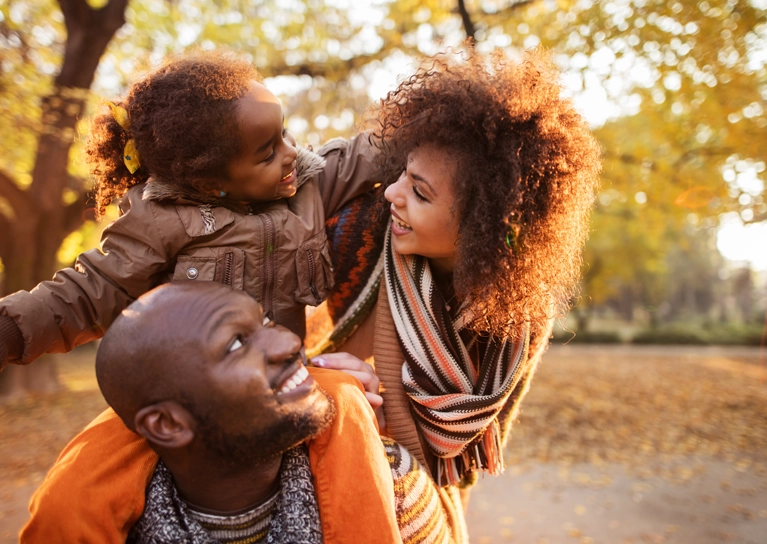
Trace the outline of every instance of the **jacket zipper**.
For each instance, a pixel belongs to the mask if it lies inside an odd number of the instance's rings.
[[[233,284],[232,272],[233,264],[233,252],[226,252],[224,259],[224,270],[223,274],[222,283],[231,287]]]
[[[315,285],[315,264],[312,249],[307,249],[306,251],[309,268],[310,285],[310,289],[312,293],[315,298],[316,304],[319,305],[322,301],[319,295]]]
[[[261,214],[260,217],[264,225],[264,278],[262,298],[261,302],[264,309],[264,314],[271,319],[273,319],[272,309],[272,303],[274,280],[274,226],[272,218],[266,214]]]

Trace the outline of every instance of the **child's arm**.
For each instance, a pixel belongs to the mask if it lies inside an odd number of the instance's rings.
[[[28,363],[47,352],[54,353],[67,352],[76,346],[101,337],[118,314],[137,297],[160,283],[179,244],[184,243],[179,236],[170,237],[168,231],[185,232],[177,214],[163,214],[164,223],[169,223],[174,217],[179,226],[163,224],[162,233],[156,219],[157,204],[142,202],[142,186],[137,186],[129,191],[121,204],[122,216],[103,231],[101,248],[82,253],[73,267],[57,272],[52,281],[43,282],[29,292],[20,291],[0,300],[0,318],[5,315],[6,335],[0,329],[0,344],[17,350],[17,331],[7,325],[10,317],[23,337],[23,354],[16,354],[22,364]],[[9,358],[13,359],[14,353],[8,353]]]
[[[331,216],[353,198],[370,191],[383,181],[375,165],[376,149],[373,145],[368,134],[364,133],[348,140],[337,138],[330,141],[320,148],[318,152],[326,161],[326,166],[319,175],[319,184],[326,218]]]

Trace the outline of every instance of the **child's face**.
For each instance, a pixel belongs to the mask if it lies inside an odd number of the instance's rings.
[[[237,117],[241,142],[241,151],[229,166],[229,178],[223,185],[221,190],[225,191],[228,198],[241,201],[269,201],[293,196],[297,190],[296,181],[296,160],[297,154],[294,138],[283,128],[283,113],[279,100],[262,85],[254,81],[248,94],[237,102]]]

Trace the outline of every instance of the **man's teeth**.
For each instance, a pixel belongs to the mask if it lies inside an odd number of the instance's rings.
[[[395,217],[393,217],[393,220],[396,225],[400,228],[405,229],[412,229],[412,227],[407,223],[398,219]]]
[[[309,375],[308,371],[305,367],[301,366],[284,384],[282,388],[278,392],[278,394],[290,392],[294,389],[299,385],[304,382]]]

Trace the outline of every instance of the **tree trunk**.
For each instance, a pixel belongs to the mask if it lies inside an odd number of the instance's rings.
[[[42,280],[50,279],[56,268],[56,254],[64,238],[82,224],[85,218],[85,191],[82,181],[73,179],[67,172],[69,152],[74,139],[76,122],[82,114],[100,58],[116,32],[125,22],[124,14],[129,0],[111,0],[101,9],[92,9],[85,0],[58,0],[65,19],[67,34],[63,62],[52,93],[41,100],[41,112],[43,129],[39,137],[31,185],[27,190],[21,190],[8,174],[0,172],[0,191],[13,209],[13,218],[0,216],[0,229],[5,239],[0,245],[0,256],[5,267],[4,288],[10,293],[23,289],[29,290]],[[39,361],[28,366],[5,369],[0,375],[0,396],[19,396],[28,391],[47,391],[58,389],[54,358],[46,362]],[[63,198],[65,189],[75,190],[81,195],[74,204],[64,205]]]

